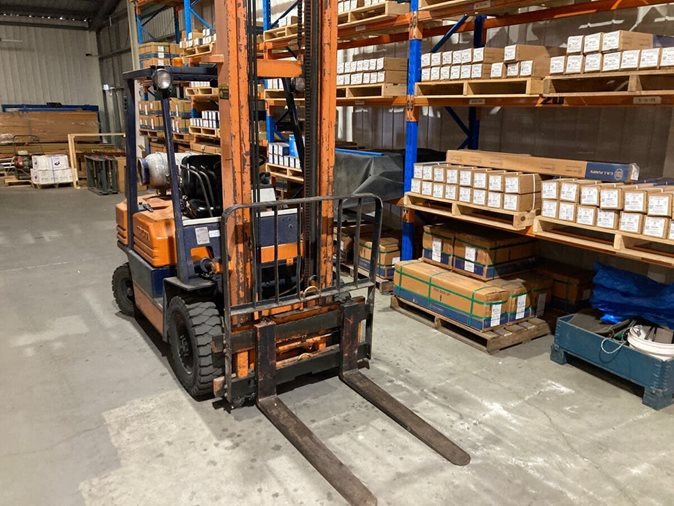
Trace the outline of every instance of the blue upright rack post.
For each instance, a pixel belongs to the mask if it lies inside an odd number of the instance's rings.
[[[191,17],[192,5],[191,0],[183,0],[184,17],[185,31],[188,35],[192,30],[192,15]]]
[[[272,28],[271,7],[271,0],[263,0],[262,5],[262,12],[263,30],[266,31]],[[266,137],[268,142],[274,142],[275,138],[274,134],[276,129],[275,122],[269,107],[267,107],[265,120],[266,128]],[[264,80],[265,89],[268,85],[268,80]]]
[[[414,165],[417,159],[418,137],[418,121],[416,108],[407,106],[404,176],[404,192],[411,191],[411,182],[414,170]],[[413,98],[416,83],[421,79],[421,61],[422,43],[421,36],[417,33],[411,33],[409,42],[408,55],[407,96]],[[404,210],[402,224],[401,260],[409,260],[413,258],[414,230],[414,214],[412,210]],[[413,21],[418,15],[419,7],[419,0],[410,0],[410,10]],[[413,102],[409,99],[408,104]]]

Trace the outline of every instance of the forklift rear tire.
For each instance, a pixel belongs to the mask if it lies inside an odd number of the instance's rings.
[[[224,332],[221,316],[215,304],[209,301],[191,301],[176,295],[171,301],[168,310],[168,337],[171,363],[176,376],[187,392],[196,399],[213,396],[213,379],[224,374],[224,370],[215,363],[212,351],[211,344],[214,338],[220,338]]]
[[[135,312],[135,306],[132,279],[128,262],[118,267],[114,272],[112,278],[112,288],[114,299],[122,314],[129,316],[134,316]]]

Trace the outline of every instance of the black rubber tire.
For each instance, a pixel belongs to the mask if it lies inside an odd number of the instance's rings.
[[[213,396],[213,379],[224,374],[224,368],[216,363],[213,356],[211,345],[214,338],[222,336],[224,331],[221,316],[215,304],[209,301],[192,301],[176,295],[171,301],[168,310],[168,336],[171,364],[175,374],[179,381],[190,395],[197,399]]]
[[[135,316],[135,305],[132,281],[130,269],[128,262],[116,268],[112,277],[112,289],[114,299],[120,310],[124,315],[131,316]]]

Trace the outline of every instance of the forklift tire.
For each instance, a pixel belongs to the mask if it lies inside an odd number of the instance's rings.
[[[134,300],[133,287],[129,265],[128,262],[118,267],[114,272],[112,278],[112,288],[114,299],[122,314],[129,316],[134,316],[135,312],[135,304]]]
[[[221,338],[224,332],[221,316],[215,304],[209,301],[191,301],[176,295],[170,302],[168,310],[168,336],[171,364],[176,376],[187,392],[196,399],[213,396],[213,379],[224,374],[224,369],[215,363],[212,351],[211,344],[214,338]]]

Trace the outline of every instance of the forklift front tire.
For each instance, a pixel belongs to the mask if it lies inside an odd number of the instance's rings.
[[[211,346],[213,339],[222,337],[224,331],[221,316],[215,304],[210,301],[200,301],[192,302],[176,295],[169,304],[168,312],[168,338],[171,364],[177,378],[188,393],[197,399],[213,396],[213,380],[224,373],[222,368],[215,363]]]
[[[135,312],[135,306],[132,279],[128,262],[118,267],[114,272],[112,278],[112,288],[114,299],[122,314],[129,316],[134,316]]]

